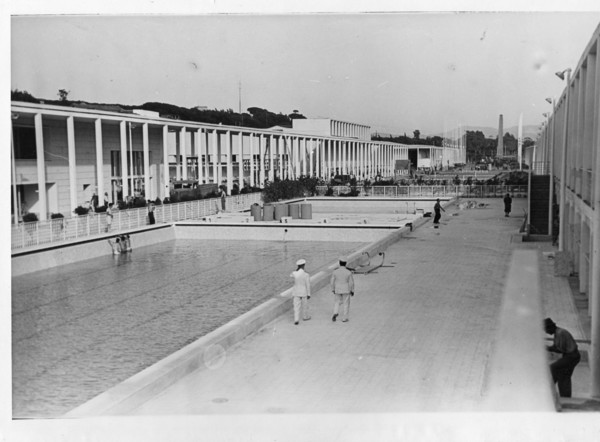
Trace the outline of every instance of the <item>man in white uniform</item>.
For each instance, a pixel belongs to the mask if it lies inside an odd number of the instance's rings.
[[[310,276],[304,269],[306,262],[304,259],[299,259],[296,263],[297,267],[296,271],[292,272],[290,276],[294,278],[294,285],[292,289],[294,312],[294,319],[295,325],[299,324],[300,313],[302,313],[302,317],[305,321],[312,318],[308,315],[308,299],[310,299]]]
[[[334,295],[334,307],[332,319],[335,323],[339,313],[340,303],[342,306],[342,322],[348,322],[349,316],[350,297],[354,295],[354,279],[351,271],[346,268],[347,258],[343,257],[339,259],[339,266],[332,274],[330,281],[331,288]]]

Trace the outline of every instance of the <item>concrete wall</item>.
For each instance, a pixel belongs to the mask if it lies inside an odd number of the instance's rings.
[[[79,242],[54,246],[41,250],[16,253],[12,255],[11,268],[13,277],[72,263],[79,262],[83,259],[91,259],[103,256],[112,255],[112,250],[107,240],[115,236],[108,234],[92,239],[88,238]],[[171,225],[139,230],[125,231],[120,233],[130,235],[133,248],[148,246],[162,242],[175,239],[175,230]]]
[[[254,226],[250,223],[247,227],[242,225],[183,223],[178,223],[175,236],[179,239],[212,239],[235,240],[286,241],[336,241],[345,242],[352,241],[369,243],[379,240],[399,229],[395,227],[370,228],[336,225],[329,226],[319,225],[303,225],[283,224]]]

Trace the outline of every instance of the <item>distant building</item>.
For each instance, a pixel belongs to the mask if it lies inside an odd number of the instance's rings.
[[[321,118],[323,119],[293,119],[293,129],[305,133],[326,136],[330,136],[352,138],[371,141],[371,130],[370,126],[331,119]]]

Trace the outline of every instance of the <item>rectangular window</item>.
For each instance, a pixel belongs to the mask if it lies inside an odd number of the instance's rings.
[[[13,126],[13,134],[15,159],[37,159],[35,129],[34,127],[18,126]]]

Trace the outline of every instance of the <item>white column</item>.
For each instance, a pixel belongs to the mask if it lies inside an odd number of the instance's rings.
[[[121,165],[122,187],[122,197],[123,199],[130,194],[129,189],[129,175],[128,171],[127,138],[127,123],[124,121],[120,121],[120,139]]]
[[[188,177],[187,151],[186,142],[186,128],[182,127],[180,130],[180,149],[182,173],[182,179],[187,181]]]
[[[303,172],[304,168],[301,169],[302,165],[304,162],[302,158],[303,157],[302,152],[301,143],[301,139],[297,137],[295,137],[295,153],[296,165],[295,169],[294,178],[297,179]]]
[[[304,143],[305,147],[304,151],[305,153],[305,163],[307,162],[306,157],[308,157],[309,166],[309,170],[308,172],[310,177],[313,177],[314,171],[313,163],[314,141],[313,139],[310,140],[310,144],[307,150],[307,141],[308,140],[304,139]],[[308,155],[306,155],[307,151],[308,149]],[[306,171],[306,166],[304,170]]]
[[[338,166],[337,161],[337,157],[338,157],[337,153],[338,149],[338,140],[332,140],[333,142],[333,147],[332,170],[332,175],[336,175]]]
[[[570,69],[567,73],[567,79],[565,100],[564,107],[564,123],[563,134],[562,157],[560,183],[560,220],[558,244],[559,251],[564,251],[566,228],[565,224],[566,220],[565,206],[566,198],[565,200],[567,172],[567,151],[568,129],[569,109],[570,87]]]
[[[40,212],[39,220],[44,222],[47,218],[47,199],[46,184],[45,161],[43,131],[42,115],[39,113],[34,116],[35,129],[36,149],[37,161],[36,159],[38,186],[38,197]]]
[[[213,132],[213,179],[217,186],[221,186],[222,179],[221,160],[220,136],[216,128]]]
[[[227,131],[226,136],[226,163],[227,185],[227,195],[231,195],[231,191],[233,187],[233,170],[232,147],[232,135],[231,131]]]
[[[258,187],[262,188],[264,184],[265,180],[265,162],[266,144],[265,135],[261,133],[259,139],[259,180]]]
[[[238,176],[239,190],[243,189],[244,185],[244,181],[243,156],[243,132],[240,131],[238,135],[238,145],[239,149],[238,162]]]
[[[329,180],[331,176],[331,164],[332,154],[331,143],[331,139],[328,139],[327,142],[327,148],[326,146],[327,152],[327,156],[325,166],[326,164],[326,174],[325,179]]]
[[[348,142],[346,141],[341,141],[341,174],[347,174],[348,158]]]
[[[70,198],[70,202],[72,210],[78,206],[77,201],[77,181],[76,154],[74,130],[74,117],[70,115],[67,119],[67,137],[68,159]]]
[[[102,127],[102,123],[101,119],[95,119],[95,138],[96,146],[95,144],[96,158],[97,180],[97,193],[98,197],[99,205],[102,205],[104,195],[105,191],[104,182],[104,175],[103,148]],[[74,181],[75,187],[77,183]]]
[[[204,165],[206,161],[206,156],[203,161],[203,154],[206,150],[205,136],[204,129],[200,128],[196,133],[196,140],[198,163],[198,183],[203,185],[205,176],[204,171]]]
[[[306,138],[303,138],[297,141],[300,143],[300,163],[302,166],[302,175],[307,176],[308,172],[307,168],[308,164],[306,148]]]
[[[191,174],[192,172],[192,177],[200,182],[198,169],[200,164],[200,159],[198,153],[199,148],[198,139],[198,130],[190,130],[190,158],[196,158],[196,163],[192,165]]]
[[[210,151],[209,147],[210,143],[210,135],[208,129],[203,129],[203,133],[202,138],[204,146],[204,152],[205,156],[204,165],[204,179],[206,183],[210,183]],[[214,183],[214,178],[213,181]]]
[[[144,191],[146,200],[150,199],[153,200],[155,199],[154,193],[152,187],[150,183],[150,172],[149,149],[148,123],[144,123],[142,127],[143,141],[143,151],[144,173]]]
[[[322,140],[318,139],[315,139],[315,154],[316,152],[315,161],[315,175],[317,178],[321,178],[321,156]]]
[[[250,132],[249,137],[250,158],[249,161],[249,171],[250,187],[254,187],[255,185],[255,179],[254,156],[254,146],[255,134]]]
[[[279,162],[279,173],[280,179],[284,179],[284,147],[285,141],[282,136],[281,136],[277,138],[277,139]],[[288,157],[288,164],[291,160],[292,159]]]
[[[274,153],[276,152],[275,139],[274,135],[272,134],[270,135],[269,144],[269,181],[272,182],[274,181],[274,175],[275,177],[274,170]]]
[[[168,126],[164,124],[163,129],[163,141],[162,145],[163,151],[163,179],[161,187],[161,199],[163,199],[170,196],[170,177],[168,157]]]
[[[365,169],[365,159],[366,143],[362,142],[360,143],[359,144],[360,153],[359,160],[359,169],[361,177],[362,178],[364,177]]]

